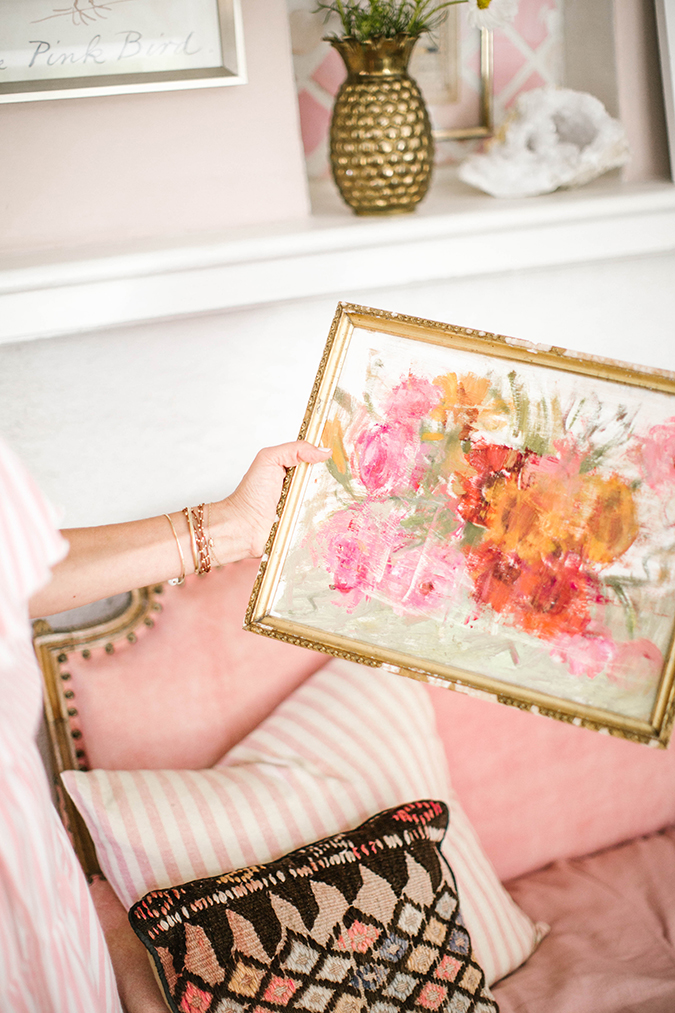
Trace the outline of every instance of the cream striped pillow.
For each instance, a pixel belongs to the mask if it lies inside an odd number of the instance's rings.
[[[516,968],[531,954],[546,927],[534,925],[502,887],[450,785],[444,751],[435,728],[432,705],[422,686],[404,678],[342,661],[332,661],[293,692],[265,721],[210,770],[171,770],[65,772],[61,778],[91,832],[102,869],[126,909],[151,890],[275,860],[293,849],[358,825],[377,812],[408,801],[432,797],[446,802],[450,810],[450,825],[442,849],[456,877],[464,919],[489,985]]]

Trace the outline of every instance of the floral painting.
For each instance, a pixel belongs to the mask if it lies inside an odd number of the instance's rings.
[[[670,647],[675,611],[675,399],[669,393],[491,354],[485,355],[356,328],[322,420],[323,443],[332,447],[332,460],[312,469],[277,587],[272,613],[346,638],[640,720],[649,720]]]

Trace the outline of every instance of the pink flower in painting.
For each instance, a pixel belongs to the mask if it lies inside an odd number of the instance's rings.
[[[533,454],[526,470],[526,475],[530,468],[535,468],[540,474],[546,474],[563,482],[568,481],[573,482],[579,479],[585,459],[585,454],[579,447],[573,435],[568,433],[564,438],[554,441],[555,455],[548,455],[536,458]]]
[[[409,373],[407,377],[391,391],[383,404],[383,413],[387,422],[395,424],[409,424],[418,422],[432,411],[440,402],[442,398],[442,393],[438,386],[425,379]]]
[[[608,674],[609,678],[620,684],[631,684],[655,682],[660,676],[664,662],[663,656],[658,648],[649,639],[644,638],[626,642],[618,644],[615,658]]]
[[[351,462],[352,470],[359,478],[369,494],[381,498],[405,495],[418,488],[425,471],[425,458],[419,433],[411,426],[385,423],[376,425],[363,431],[356,440]]]
[[[645,439],[640,442],[635,453],[645,480],[650,487],[657,491],[662,491],[668,487],[675,491],[675,418],[670,418],[663,424],[652,427]]]
[[[647,638],[622,642],[615,642],[605,626],[592,632],[572,635],[561,634],[553,641],[551,652],[552,659],[565,663],[573,675],[584,675],[589,678],[594,678],[604,671],[608,679],[618,684],[631,685],[653,682],[660,676],[664,659],[658,648]]]
[[[318,527],[315,533],[313,552],[315,565],[321,565],[332,577],[332,586],[344,596],[341,603],[350,611],[374,589],[384,573],[391,554],[405,544],[406,537],[401,531],[399,525],[406,513],[404,508],[390,509],[386,504],[375,501],[367,501],[362,504],[353,506],[334,514]]]
[[[442,395],[438,387],[427,380],[409,374],[387,396],[382,404],[381,421],[361,426],[355,439],[351,461],[352,472],[359,478],[369,495],[381,498],[389,496],[403,496],[418,489],[427,465],[425,453],[420,433],[420,421],[440,403]]]
[[[397,613],[402,615],[414,612],[426,615],[432,612],[446,611],[456,596],[467,575],[464,556],[456,545],[428,538],[423,545],[403,549],[394,555],[377,589],[378,597],[385,599]]]
[[[618,646],[611,637],[599,635],[571,634],[562,633],[554,639],[550,653],[553,659],[566,664],[571,674],[578,676],[583,675],[592,679],[613,663],[617,655]]]

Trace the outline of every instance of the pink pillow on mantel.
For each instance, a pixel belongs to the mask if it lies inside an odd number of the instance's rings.
[[[664,750],[610,736],[439,687],[428,686],[453,785],[484,848],[502,882],[525,874],[558,859],[579,857],[675,824],[675,746]]]

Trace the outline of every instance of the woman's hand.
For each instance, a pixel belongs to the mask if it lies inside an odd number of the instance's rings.
[[[303,462],[312,464],[326,461],[330,455],[330,450],[316,447],[304,441],[297,441],[263,449],[259,452],[234,493],[222,502],[210,505],[210,536],[214,541],[215,556],[221,563],[248,556],[255,557],[262,555],[272,526],[276,518],[276,510],[287,469]]]
[[[51,581],[30,600],[32,617],[49,615],[128,590],[178,577],[183,563],[188,574],[193,572],[192,548],[188,526],[180,510],[171,515],[176,536],[165,515],[119,524],[91,528],[71,529],[63,532],[70,545],[68,556],[54,567]],[[286,470],[301,462],[318,463],[326,460],[331,454],[302,440],[261,450],[234,493],[222,501],[210,504],[206,514],[207,538],[213,539],[212,566],[262,554],[273,523]],[[176,538],[180,541],[182,558],[176,544]]]

